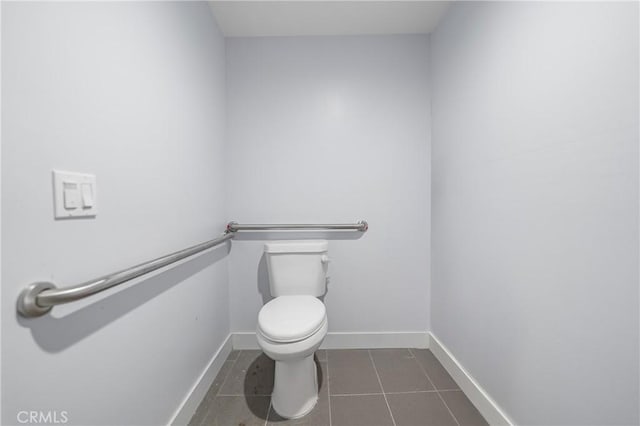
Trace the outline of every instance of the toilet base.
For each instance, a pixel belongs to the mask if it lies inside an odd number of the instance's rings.
[[[281,417],[292,419],[301,417],[309,413],[316,405],[318,398],[318,388],[317,369],[313,354],[298,360],[276,361],[275,365],[274,386],[272,396],[272,407]]]

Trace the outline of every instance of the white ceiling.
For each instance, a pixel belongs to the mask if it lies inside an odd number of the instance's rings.
[[[424,34],[432,32],[448,6],[447,1],[315,1],[309,0],[287,1],[209,1],[211,7],[221,30],[226,37],[271,36],[397,34]]]

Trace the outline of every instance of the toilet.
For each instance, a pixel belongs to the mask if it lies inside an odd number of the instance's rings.
[[[325,295],[328,260],[328,242],[324,240],[302,240],[298,241],[274,241],[266,243],[264,249],[270,284],[270,293],[274,298],[263,306],[258,315],[257,337],[258,343],[266,355],[275,361],[274,388],[272,394],[272,407],[281,417],[293,419],[304,416],[314,408],[318,398],[318,380],[314,354],[319,347],[327,333],[328,327],[325,305],[317,297]]]

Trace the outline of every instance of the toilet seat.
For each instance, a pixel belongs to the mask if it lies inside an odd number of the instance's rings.
[[[327,321],[325,305],[315,297],[306,295],[278,296],[263,306],[259,313],[258,320],[258,331],[264,338],[276,343],[292,343],[306,339],[318,332]]]

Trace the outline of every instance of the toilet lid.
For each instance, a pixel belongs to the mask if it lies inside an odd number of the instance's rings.
[[[322,327],[326,317],[326,312],[325,305],[315,297],[311,296],[281,296],[274,299],[263,306],[259,313],[258,322],[258,329],[265,337],[272,341],[277,342],[288,343],[302,340],[312,335]]]

